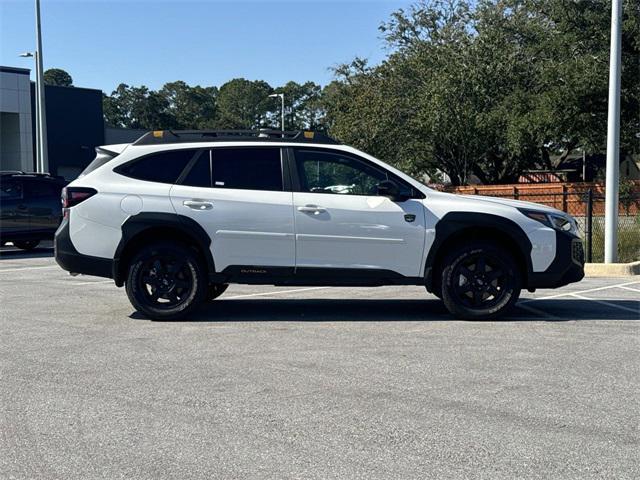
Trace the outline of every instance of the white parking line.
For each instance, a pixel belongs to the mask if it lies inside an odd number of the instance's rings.
[[[276,291],[251,294],[239,295],[228,297],[223,297],[225,300],[247,298],[260,296],[281,295],[281,294],[294,293],[308,291],[324,289],[330,288],[332,287],[311,287],[309,288],[305,288],[289,290]]]
[[[619,288],[631,291],[640,293],[640,289],[637,289],[625,286],[620,286]]]
[[[94,281],[80,282],[71,282],[71,285],[87,285],[96,284],[113,283],[113,280],[109,279],[111,280]]]
[[[614,308],[621,309],[619,310],[629,311],[638,314],[640,318],[640,308],[636,309],[631,308],[619,305],[609,302],[601,300],[597,300],[583,296],[575,293],[570,295],[578,299],[587,300],[596,303]]]
[[[538,298],[534,298],[526,299],[519,303],[527,303],[535,301],[552,299],[559,298],[566,296],[575,295],[579,295],[592,292],[610,289],[615,288],[619,288],[624,287],[629,285],[633,285],[640,284],[640,281],[633,281],[619,284],[600,287],[579,291],[562,293]]]
[[[61,268],[57,265],[50,265],[48,266],[44,266],[26,267],[18,268],[0,269],[0,273],[7,272],[25,271],[27,270],[46,269],[57,268]]]

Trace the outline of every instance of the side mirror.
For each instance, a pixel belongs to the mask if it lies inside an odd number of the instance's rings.
[[[411,197],[410,192],[406,191],[400,186],[395,182],[391,180],[382,180],[377,186],[377,192],[379,196],[384,196],[395,202],[401,202],[406,200]]]

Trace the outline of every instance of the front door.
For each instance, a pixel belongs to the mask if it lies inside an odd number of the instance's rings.
[[[421,268],[425,237],[425,219],[424,206],[420,199],[409,199],[398,203],[377,193],[379,183],[390,178],[388,173],[363,159],[341,152],[316,149],[295,148],[295,167],[300,185],[299,192],[294,192],[293,197],[296,231],[296,267],[367,269],[391,271],[410,277],[422,276]]]
[[[171,201],[177,213],[192,218],[206,230],[211,239],[211,248],[217,273],[229,267],[233,273],[259,277],[265,274],[270,274],[279,269],[239,268],[248,266],[265,267],[287,267],[292,270],[295,262],[295,245],[293,221],[292,193],[284,190],[281,150],[276,147],[220,147],[202,151],[193,161],[190,170],[171,190]]]

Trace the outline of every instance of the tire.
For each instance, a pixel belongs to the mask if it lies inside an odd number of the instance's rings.
[[[40,240],[27,240],[23,241],[19,241],[13,242],[14,246],[22,250],[29,251],[33,250],[34,249],[40,244]]]
[[[206,298],[208,290],[208,279],[203,265],[195,251],[184,245],[169,243],[156,243],[143,248],[135,255],[129,266],[126,282],[126,291],[129,299],[134,308],[151,319],[158,320],[179,320],[184,318],[195,311]]]
[[[515,260],[511,254],[486,242],[470,242],[469,244],[456,248],[447,256],[442,273],[442,298],[448,311],[458,318],[473,320],[487,320],[496,318],[508,312],[519,298],[521,287],[521,273]]]
[[[229,284],[210,284],[208,288],[208,294],[207,299],[208,301],[212,301],[219,297],[220,296],[226,291],[229,286]]]

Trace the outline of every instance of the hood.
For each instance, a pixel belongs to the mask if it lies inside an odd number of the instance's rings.
[[[471,200],[507,206],[515,208],[522,208],[543,211],[549,213],[563,214],[563,212],[557,209],[541,204],[511,199],[476,195],[459,195],[470,200]]]
[[[432,201],[427,201],[427,205],[432,205],[439,204],[445,211],[454,208],[464,211],[480,211],[488,212],[502,210],[505,215],[504,209],[526,209],[535,210],[550,214],[563,215],[567,215],[560,210],[545,205],[529,202],[504,198],[475,195],[464,195],[432,191],[426,196],[431,197]]]

